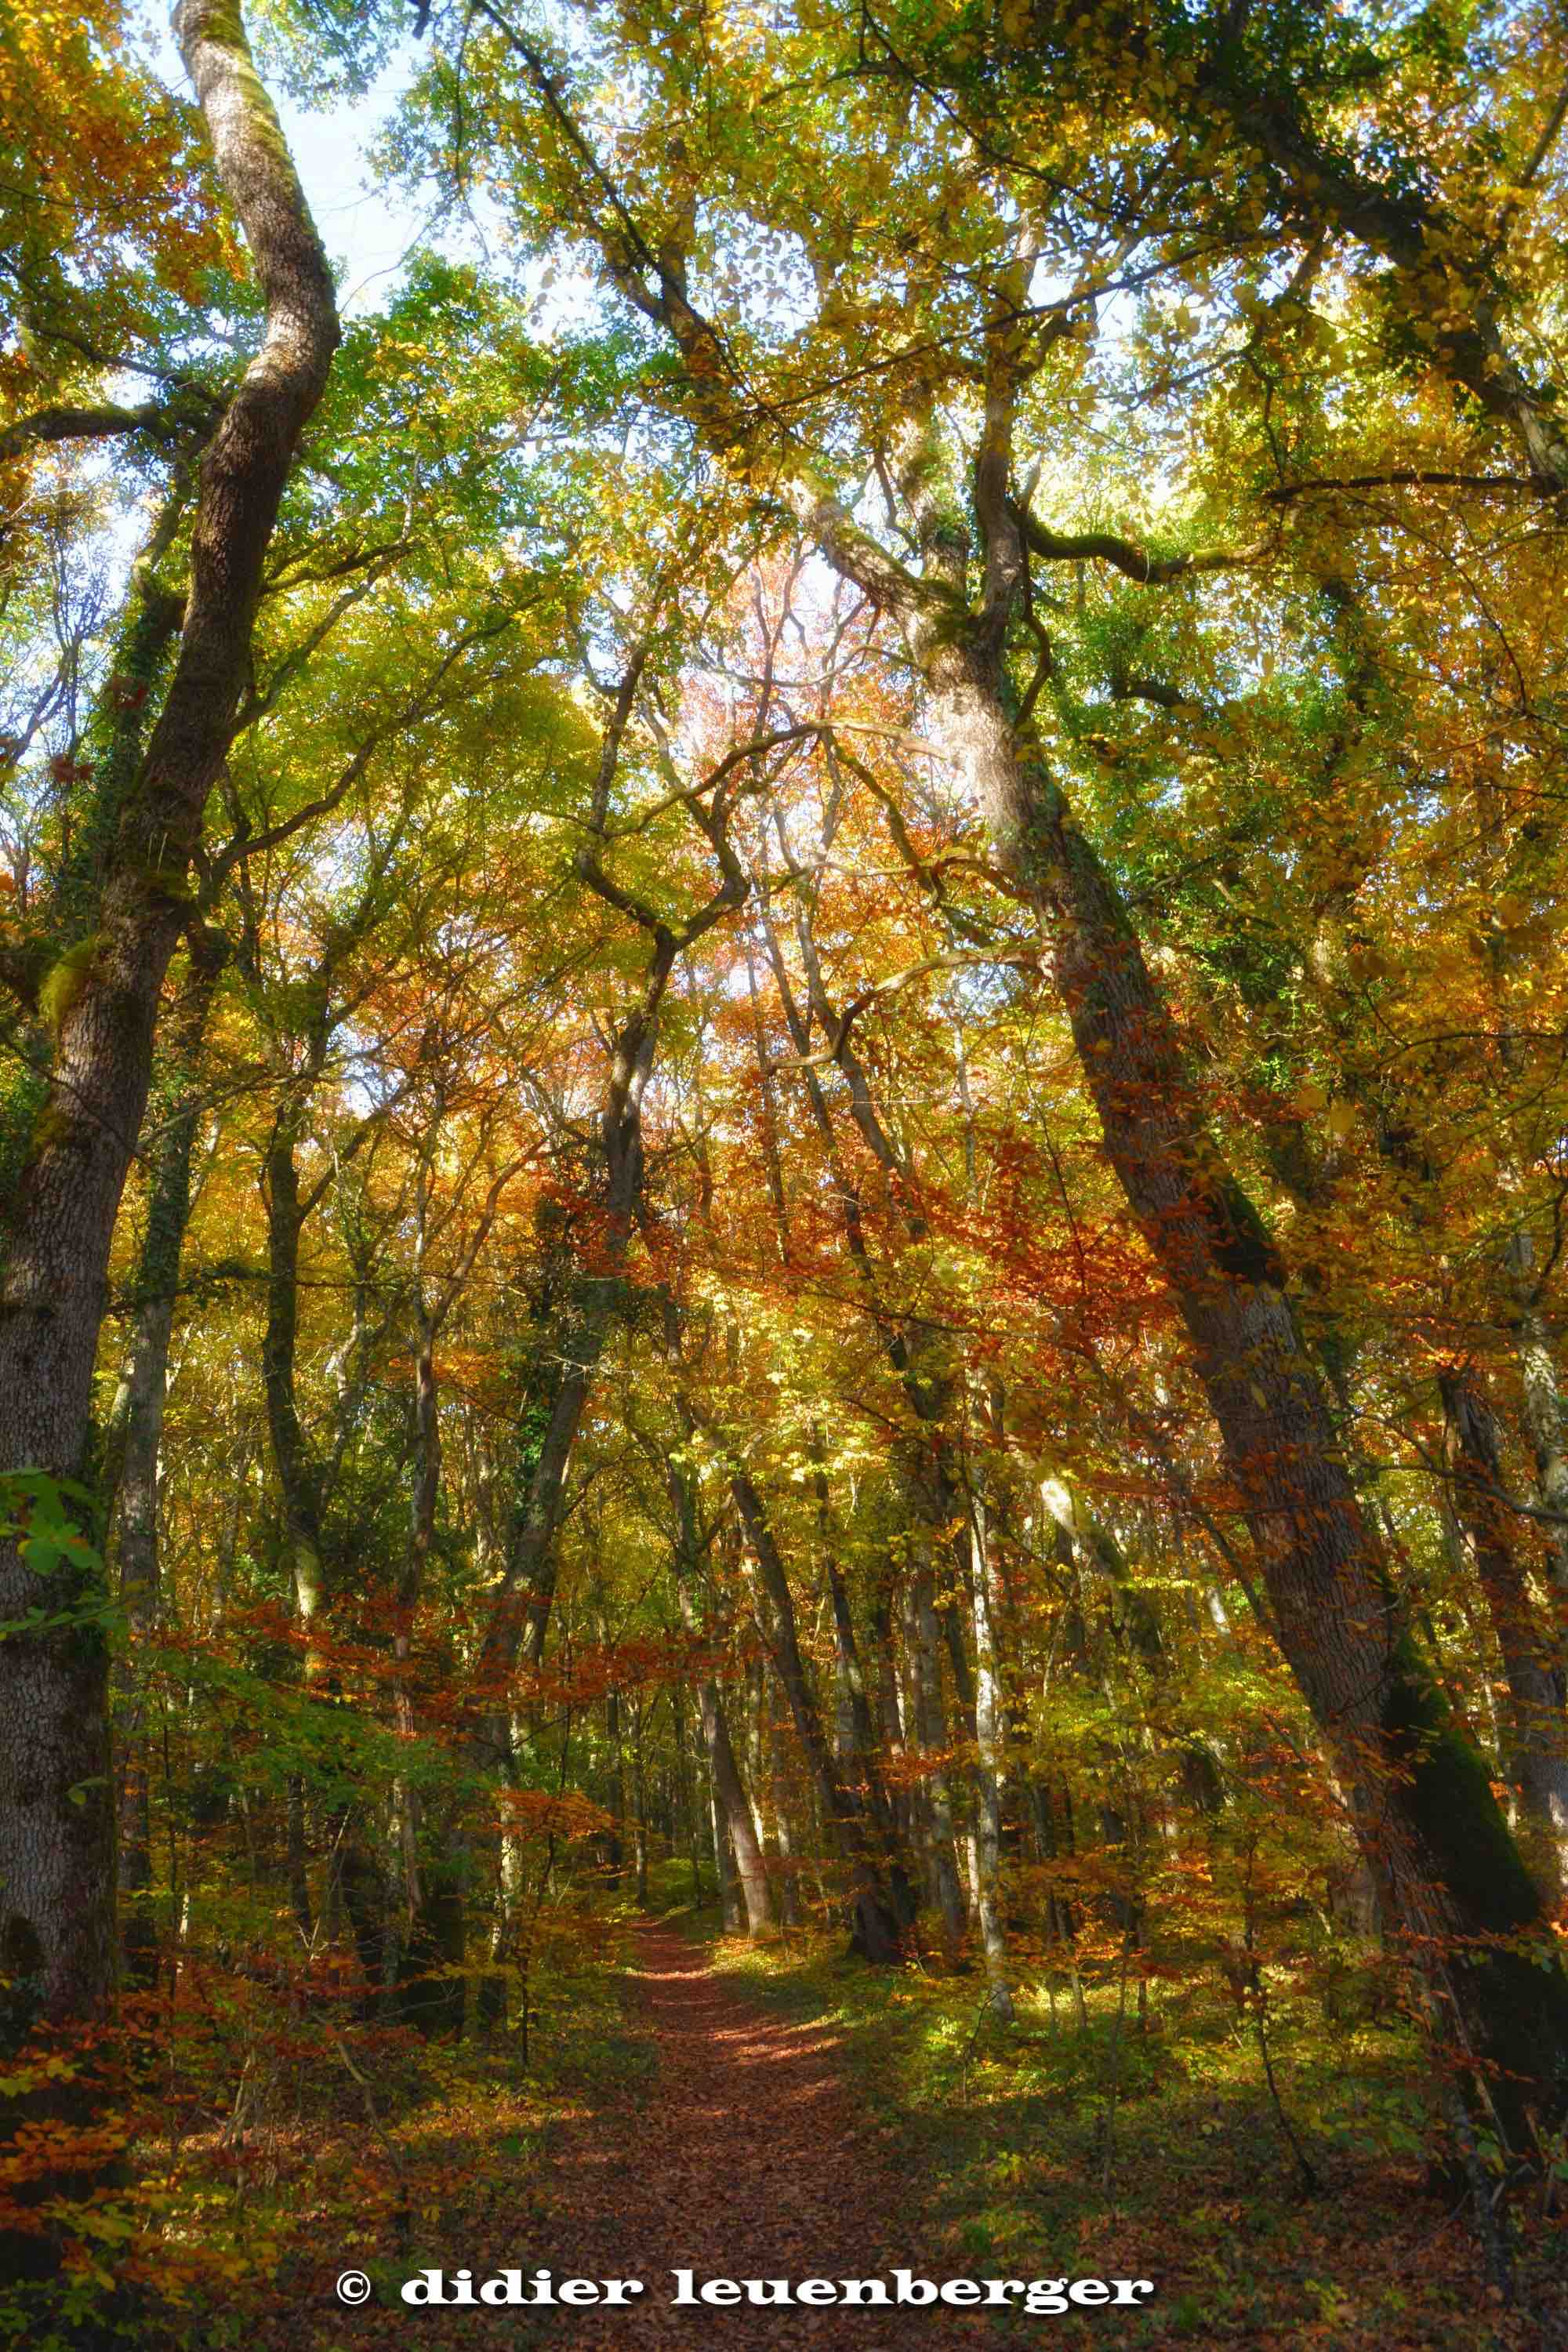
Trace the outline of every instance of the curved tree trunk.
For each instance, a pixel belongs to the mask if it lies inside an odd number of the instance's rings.
[[[1445,2043],[1483,2076],[1516,2147],[1528,2146],[1527,2109],[1556,2115],[1568,2101],[1568,1979],[1513,1949],[1514,1939],[1543,1926],[1542,1904],[1492,1796],[1484,1762],[1451,1717],[1404,1626],[1377,1537],[1362,1512],[1315,1366],[1299,1336],[1282,1262],[1206,1129],[1173,1024],[1112,886],[1037,759],[1014,743],[993,658],[970,635],[930,648],[935,731],[974,784],[1006,867],[1038,908],[1110,1160],[1179,1310],[1259,1558],[1279,1639],[1345,1786],[1362,1791],[1356,1832],[1378,1879],[1387,1918],[1427,1978]]]
[[[237,209],[266,301],[266,333],[203,459],[183,632],[170,688],[141,767],[116,812],[91,932],[67,953],[48,993],[58,1025],[47,1108],[37,1124],[13,1214],[0,1307],[0,1466],[71,1477],[81,1471],[113,1223],[147,1097],[160,989],[175,941],[190,913],[184,885],[208,794],[226,758],[247,673],[263,561],[303,429],[323,390],[339,332],[330,272],[273,110],[251,64],[237,0],[184,0],[176,20],[181,50],[209,131],[219,178]],[[0,1551],[0,1613],[16,1619],[34,1606],[76,1612],[79,1622],[0,1647],[0,1967],[32,1988],[11,2024],[13,2039],[35,2011],[57,2021],[95,2013],[113,1977],[113,1814],[107,1722],[108,1664],[96,1574],[42,1580],[8,1543]]]

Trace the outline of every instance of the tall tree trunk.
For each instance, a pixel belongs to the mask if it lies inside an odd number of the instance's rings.
[[[731,1490],[747,1539],[757,1563],[763,1603],[758,1619],[827,1822],[849,1867],[856,1922],[856,1942],[866,1958],[875,1963],[890,1963],[901,1957],[902,1921],[897,1890],[888,1880],[889,1858],[878,1855],[860,1811],[841,1776],[823,1727],[800,1649],[793,1600],[760,1493],[743,1468],[731,1475]]]
[[[1505,1769],[1518,1793],[1521,1845],[1543,1883],[1556,1891],[1562,1888],[1568,1823],[1568,1733],[1555,1655],[1557,1645],[1531,1597],[1502,1496],[1500,1444],[1494,1416],[1472,1370],[1453,1366],[1439,1375],[1455,1514],[1485,1598],[1503,1664],[1509,1696]]]
[[[623,1832],[626,1815],[626,1798],[624,1756],[621,1726],[621,1701],[619,1690],[611,1688],[605,1693],[605,1739],[609,1757],[609,1807],[613,1825],[605,1840],[607,1862],[606,1875],[617,1886],[624,1875],[625,1853]]]
[[[331,276],[273,110],[251,64],[237,0],[182,0],[176,35],[213,145],[218,177],[236,207],[266,303],[264,338],[203,458],[182,640],[168,693],[141,767],[117,813],[91,932],[68,950],[47,995],[57,1028],[47,1107],[37,1125],[12,1214],[0,1306],[0,1469],[80,1475],[113,1224],[146,1101],[160,991],[174,946],[190,914],[184,883],[247,679],[263,562],[301,435],[324,387],[339,333]],[[114,1834],[100,1572],[85,1567],[42,1579],[9,1540],[0,1546],[0,1614],[16,1621],[36,1608],[79,1621],[0,1643],[0,1969],[29,1989],[8,2020],[13,2042],[37,2013],[57,2021],[97,2014],[114,1974]]]
[[[331,1592],[326,1551],[322,1466],[306,1433],[298,1395],[300,1265],[303,1230],[321,1193],[321,1183],[302,1194],[297,1156],[305,1130],[310,1097],[325,1064],[331,1032],[323,1002],[309,1036],[303,1069],[277,1113],[264,1161],[268,1248],[267,1318],[260,1353],[270,1447],[279,1483],[281,1533],[301,1637],[303,1685],[307,1700],[330,1697],[334,1685],[327,1632]],[[332,1804],[324,1822],[327,1869],[320,1916],[332,1934],[347,1923],[366,1971],[368,2004],[379,1981],[387,1925],[382,1914],[385,1884],[379,1865],[363,1848],[352,1800]],[[305,1782],[295,1774],[289,1799],[289,1866],[295,1916],[308,1939],[311,1934]],[[416,1825],[404,1807],[401,1790],[395,1811],[405,1878]],[[395,1679],[395,1704],[401,1707],[406,1696],[404,1657]],[[400,1946],[400,1967],[420,1937],[416,1921]]]
[[[703,1893],[700,1863],[697,1787],[699,1777],[688,1743],[685,1708],[679,1683],[671,1684],[671,1704],[679,1797],[692,1879],[692,1899],[694,1906],[701,1906]]]
[[[1548,1567],[1554,1600],[1560,1607],[1568,1604],[1568,1444],[1565,1441],[1564,1413],[1556,1360],[1540,1304],[1533,1243],[1526,1233],[1516,1235],[1509,1254],[1519,1297],[1519,1356],[1525,1429],[1533,1456],[1539,1503],[1557,1517],[1544,1529]]]
[[[752,1822],[758,1845],[765,1854],[767,1846],[765,1811],[763,1797],[764,1745],[763,1724],[768,1695],[767,1671],[762,1656],[754,1654],[747,1659],[745,1673],[745,1782],[749,1796]]]
[[[414,1390],[411,1418],[411,1480],[408,1545],[395,1598],[393,1696],[395,1722],[401,1739],[413,1739],[417,1728],[411,1680],[414,1616],[423,1591],[435,1541],[441,1475],[438,1391],[435,1362],[435,1324],[426,1301],[422,1279],[416,1275]],[[421,1811],[417,1790],[405,1773],[394,1784],[393,1801],[405,1936],[413,1932],[423,1905],[424,1892],[419,1856]]]
[[[1384,1896],[1385,1915],[1429,1986],[1443,2041],[1482,2074],[1516,2149],[1528,2145],[1527,2108],[1555,2116],[1568,2101],[1568,1979],[1521,1955],[1514,1939],[1543,1927],[1542,1904],[1492,1796],[1484,1763],[1448,1712],[1404,1625],[1378,1539],[1361,1509],[1311,1358],[1300,1342],[1279,1256],[1205,1127],[1173,1022],[1111,884],[1036,753],[1016,743],[1004,708],[996,650],[973,629],[925,641],[933,731],[978,794],[1003,863],[1041,914],[1088,1087],[1098,1109],[1108,1157],[1178,1307],[1260,1561],[1278,1638],[1346,1788],[1363,1792],[1355,1828]]]
[[[646,1908],[648,1901],[648,1859],[647,1809],[644,1738],[644,1707],[639,1700],[633,1716],[633,1765],[635,1897],[639,1906]]]
[[[870,1622],[877,1664],[877,1691],[882,1749],[893,1767],[894,1786],[889,1792],[889,1819],[896,1844],[905,1846],[910,1839],[910,1805],[903,1773],[905,1739],[889,1595],[885,1583],[877,1592]]]
[[[778,1910],[780,1919],[786,1927],[799,1927],[803,1920],[795,1837],[790,1820],[790,1786],[786,1771],[784,1747],[774,1731],[769,1730],[769,1791],[780,1878]]]
[[[752,1813],[731,1741],[719,1685],[709,1676],[698,1687],[703,1734],[720,1821],[727,1832],[744,1906],[747,1934],[755,1937],[764,1932],[773,1922],[773,1906],[764,1858],[755,1833]]]
[[[664,929],[649,959],[641,1003],[615,1036],[600,1129],[604,1218],[599,1266],[574,1284],[569,1322],[559,1344],[563,1368],[513,1528],[504,1571],[491,1596],[480,1664],[480,1682],[498,1694],[520,1659],[535,1667],[542,1661],[554,1593],[554,1539],[568,1465],[599,1357],[622,1301],[626,1263],[642,1187],[641,1105],[657,1049],[659,1013],[679,942]],[[601,783],[606,793],[631,707],[631,694],[624,691],[617,722],[606,740]],[[476,1736],[493,1759],[505,1751],[508,1737],[494,1713]]]
[[[903,1596],[905,1643],[912,1700],[912,1750],[921,1759],[921,1828],[932,1899],[942,1914],[945,1934],[954,1945],[963,1938],[966,1924],[966,1910],[957,1872],[951,1797],[943,1759],[948,1742],[942,1684],[940,1637],[933,1595],[933,1571],[928,1557],[910,1568]]]
[[[457,1813],[424,1825],[418,1793],[402,1775],[395,1790],[403,1882],[404,1927],[400,1943],[396,1994],[401,2011],[427,2034],[462,2032],[466,1986],[461,1973],[467,1958],[472,1856]],[[416,1280],[414,1382],[408,1543],[395,1596],[394,1702],[398,1730],[412,1738],[416,1724],[410,1678],[414,1616],[425,1589],[435,1545],[442,1475],[438,1383],[434,1355],[438,1321],[426,1298],[422,1268]],[[497,1901],[504,1914],[505,1832],[495,1844]]]
[[[698,1686],[700,1717],[715,1802],[721,1827],[727,1828],[745,1908],[747,1933],[755,1937],[772,1925],[773,1914],[765,1862],[756,1831],[754,1815],[734,1752],[718,1682],[706,1674]],[[677,1516],[676,1574],[679,1603],[687,1631],[695,1636],[702,1633],[695,1590],[698,1570],[698,1524],[689,1473],[672,1456],[666,1459],[667,1484]]]
[[[1002,1822],[1000,1796],[1005,1719],[992,1560],[987,1541],[984,1504],[976,1495],[971,1506],[972,1554],[970,1589],[975,1654],[976,1780],[976,1906],[992,2008],[1000,2020],[1011,2024],[1015,2013],[1008,1977],[1001,1898]]]
[[[520,1657],[529,1666],[537,1667],[543,1658],[555,1591],[555,1539],[567,1472],[595,1370],[616,1313],[630,1226],[625,1220],[611,1228],[609,1272],[584,1278],[574,1292],[568,1326],[561,1343],[563,1368],[547,1422],[512,1526],[505,1570],[494,1601],[486,1649],[491,1667],[503,1667]]]
[[[710,1808],[721,1923],[725,1934],[740,1934],[742,1925],[742,1893],[730,1837],[729,1822],[719,1794],[717,1780],[710,1778]]]
[[[119,1672],[118,1878],[124,1963],[131,1982],[146,1988],[157,1978],[157,1940],[149,1898],[152,1879],[149,1752],[145,1692],[138,1659],[157,1622],[161,1588],[157,1487],[171,1339],[183,1247],[192,1205],[192,1162],[202,1108],[201,1058],[208,1014],[228,948],[219,933],[194,925],[190,936],[190,972],[180,1001],[165,1074],[155,1103],[161,1118],[155,1139],[146,1230],[136,1276],[136,1297],[126,1367],[113,1415],[117,1492],[105,1509],[116,1507],[121,1597],[128,1621],[128,1654]]]
[[[303,1667],[307,1689],[314,1689],[326,1672],[321,1645],[328,1593],[323,1552],[321,1480],[299,1411],[297,1382],[300,1240],[308,1209],[302,1202],[296,1153],[303,1128],[304,1104],[297,1097],[285,1102],[278,1114],[265,1160],[268,1262],[266,1324],[263,1334],[261,1365],[269,1437],[279,1486],[281,1523],[289,1572],[304,1643]]]
[[[891,1850],[896,1841],[895,1824],[879,1766],[876,1729],[848,1592],[833,1542],[828,1486],[822,1465],[821,1433],[814,1428],[811,1439],[821,1561],[835,1626],[840,1713],[847,1727],[847,1759],[880,1840]]]

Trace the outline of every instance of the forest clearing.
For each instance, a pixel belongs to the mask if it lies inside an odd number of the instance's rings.
[[[1549,2347],[1568,2343],[1568,19],[1531,0],[9,0],[0,27],[0,2339],[54,2352],[377,2344],[1055,2340],[1079,2346]]]

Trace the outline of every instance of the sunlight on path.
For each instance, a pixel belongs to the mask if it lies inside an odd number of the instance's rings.
[[[900,2189],[837,2065],[837,2037],[769,2019],[716,1977],[701,1955],[671,1928],[650,1925],[639,1930],[638,1992],[658,2064],[638,2109],[590,2120],[559,2149],[556,2187],[574,2219],[572,2265],[582,2275],[642,2277],[647,2291],[634,2311],[599,2311],[549,2333],[548,2343],[588,2350],[613,2342],[724,2346],[733,2352],[840,2344],[869,2351],[969,2335],[964,2315],[946,2309],[931,2323],[918,2310],[671,2306],[672,2270],[689,2266],[700,2280],[879,2276],[894,2263],[922,2269],[921,2247],[900,2234]]]

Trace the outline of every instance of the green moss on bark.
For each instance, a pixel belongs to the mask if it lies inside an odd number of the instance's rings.
[[[1487,2068],[1487,2086],[1518,2153],[1529,2148],[1531,2113],[1545,2126],[1556,2124],[1568,2107],[1568,1979],[1547,1935],[1542,1897],[1521,1856],[1492,1789],[1486,1760],[1455,1721],[1406,1634],[1395,1651],[1383,1719],[1389,1752],[1403,1778],[1397,1808],[1416,1831],[1428,1864],[1464,1923],[1465,1936],[1511,1940],[1455,1951],[1451,1964],[1459,2002]],[[1538,1949],[1528,1948],[1539,1929]]]

